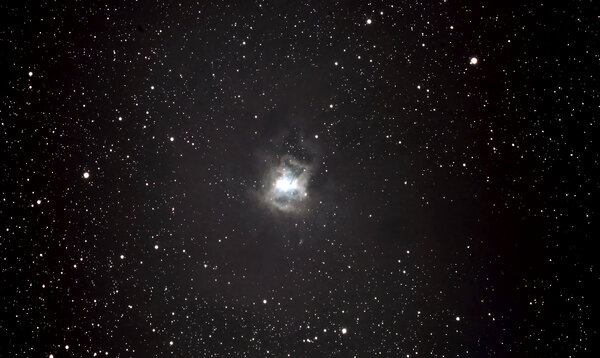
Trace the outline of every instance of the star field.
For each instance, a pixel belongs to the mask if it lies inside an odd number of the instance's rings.
[[[0,357],[594,357],[595,326],[593,289],[598,286],[595,249],[599,161],[596,145],[598,104],[598,9],[589,2],[473,2],[439,1],[197,2],[113,1],[65,3],[46,1],[0,4],[2,57],[0,215],[1,307]]]

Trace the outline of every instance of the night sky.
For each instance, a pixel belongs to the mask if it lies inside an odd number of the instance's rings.
[[[2,82],[0,109],[1,170],[0,175],[0,357],[583,357],[592,356],[598,329],[592,315],[599,279],[593,247],[599,183],[598,126],[598,9],[589,1],[478,2],[456,1],[267,1],[211,2],[93,1],[2,1],[0,31]]]

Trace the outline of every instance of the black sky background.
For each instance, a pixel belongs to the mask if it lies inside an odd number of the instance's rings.
[[[597,121],[598,9],[587,1],[550,2],[310,2],[78,2],[61,4],[49,2],[3,3],[0,38],[2,71],[1,134],[2,138],[1,185],[2,357],[224,357],[414,357],[573,357],[592,356],[597,329],[592,314],[593,288],[598,284],[593,247],[598,183]],[[292,212],[282,212],[263,200],[269,172],[288,154],[311,165],[308,199]]]

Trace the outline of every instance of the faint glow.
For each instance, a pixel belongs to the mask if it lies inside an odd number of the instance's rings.
[[[476,57],[472,57],[470,60],[470,64],[472,65],[476,65],[478,63],[478,59]]]
[[[86,179],[88,179],[90,176],[89,172],[84,172],[83,174],[83,178]]]

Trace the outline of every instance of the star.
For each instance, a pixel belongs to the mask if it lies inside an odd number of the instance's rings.
[[[291,176],[287,175],[284,175],[276,181],[275,186],[275,187],[277,191],[289,193],[294,191],[298,189],[298,181]]]

